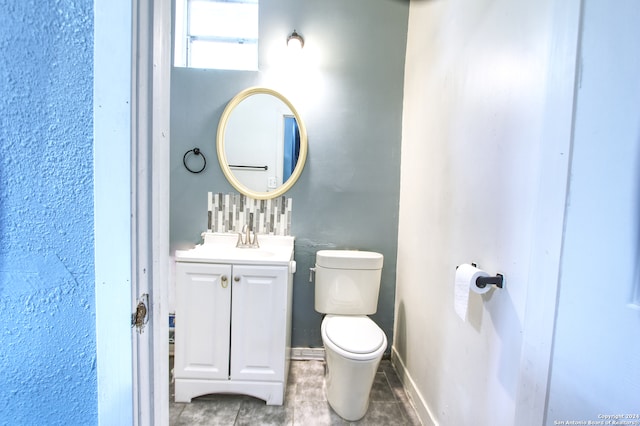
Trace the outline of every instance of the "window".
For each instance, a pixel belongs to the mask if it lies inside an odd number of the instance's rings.
[[[174,65],[182,67],[239,70],[258,70],[258,0],[176,0],[175,53]]]

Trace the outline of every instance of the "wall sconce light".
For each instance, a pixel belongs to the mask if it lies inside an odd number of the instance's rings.
[[[292,33],[287,37],[287,45],[289,50],[293,50],[298,51],[302,49],[304,45],[304,40],[302,36],[297,33],[295,29],[294,29]]]

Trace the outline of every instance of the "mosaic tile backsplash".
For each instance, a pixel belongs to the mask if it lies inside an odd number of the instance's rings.
[[[240,194],[225,194],[208,192],[208,231],[213,232],[240,232],[245,224],[251,227],[259,234],[284,235],[291,235],[292,199],[284,196],[268,200],[256,200]]]

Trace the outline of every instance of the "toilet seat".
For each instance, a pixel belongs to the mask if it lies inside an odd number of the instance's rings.
[[[366,316],[353,316],[327,315],[322,323],[321,332],[324,344],[342,356],[349,359],[356,360],[369,360],[374,359],[382,355],[387,346],[387,342],[385,334],[376,323]]]

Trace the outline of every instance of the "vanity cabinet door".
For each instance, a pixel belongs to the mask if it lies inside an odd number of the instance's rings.
[[[235,265],[233,269],[232,327],[231,336],[231,379],[241,380],[284,381],[287,315],[287,289],[288,267],[240,266]]]
[[[174,373],[176,378],[215,379],[229,379],[229,353],[231,290],[231,265],[190,263],[176,262],[176,295],[175,368]]]

